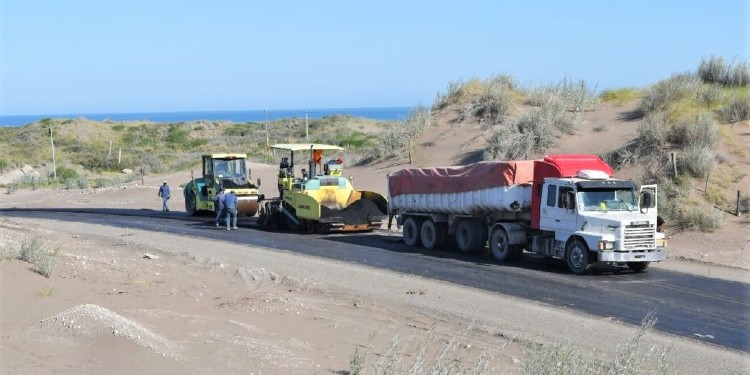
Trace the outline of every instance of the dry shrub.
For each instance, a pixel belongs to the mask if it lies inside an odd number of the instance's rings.
[[[711,207],[687,206],[686,205],[677,219],[677,227],[684,230],[699,230],[707,232],[712,232],[722,226],[724,222],[724,212],[718,209]]]
[[[601,374],[669,374],[673,372],[667,358],[667,349],[656,347],[644,347],[642,343],[643,336],[658,322],[652,313],[648,313],[643,319],[640,326],[624,344],[617,347],[617,352],[610,362],[601,362],[596,359],[593,353],[583,353],[571,344],[559,344],[548,347],[540,347],[530,353],[523,366],[521,373],[525,375],[554,374],[558,375]]]
[[[740,87],[750,85],[750,65],[745,61],[741,61],[736,64],[728,63],[720,56],[711,56],[708,58],[703,58],[698,66],[697,74],[704,83],[711,83],[725,86]]]
[[[39,237],[33,237],[23,241],[20,246],[20,250],[18,254],[18,259],[25,262],[33,264],[33,271],[38,273],[48,278],[50,277],[57,263],[57,251],[50,251],[44,247],[44,241]]]
[[[684,121],[672,126],[669,133],[669,140],[676,145],[682,147],[701,147],[711,149],[718,139],[718,131],[717,126],[710,113],[700,113],[697,119],[693,122]]]
[[[728,123],[750,120],[750,95],[735,95],[730,100],[729,102],[720,112],[722,120]]]
[[[710,148],[698,145],[689,145],[679,159],[678,168],[681,172],[686,173],[693,177],[700,178],[706,177],[713,169],[716,162]]]
[[[485,160],[504,160],[523,159],[527,158],[529,153],[534,152],[542,153],[556,145],[560,134],[569,134],[579,127],[582,121],[581,117],[577,114],[568,112],[564,109],[564,104],[555,97],[549,97],[547,101],[540,107],[510,119],[507,123],[496,127],[494,132],[488,136],[488,144],[484,151],[483,156]]]
[[[647,90],[640,103],[639,110],[645,114],[647,114],[665,110],[669,104],[689,95],[694,95],[700,87],[700,80],[692,73],[687,72],[683,73],[674,74],[670,77],[657,83]]]

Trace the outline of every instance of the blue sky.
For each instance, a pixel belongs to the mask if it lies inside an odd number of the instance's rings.
[[[526,86],[556,81],[561,78],[586,79],[600,89],[630,86],[643,87],[678,71],[694,70],[702,57],[716,54],[731,61],[750,59],[750,1],[562,1],[323,1],[110,1],[0,0],[0,78],[1,82],[0,115],[129,112],[365,107],[430,105],[439,91],[444,91],[449,82],[508,73]]]

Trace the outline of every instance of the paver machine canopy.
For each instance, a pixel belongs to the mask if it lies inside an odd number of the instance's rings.
[[[318,233],[370,230],[379,227],[386,217],[387,201],[383,196],[375,192],[354,190],[351,179],[343,176],[343,158],[339,155],[343,148],[333,145],[308,143],[306,144],[276,144],[272,148],[283,153],[279,166],[278,180],[279,198],[265,201],[260,209],[259,224],[270,228],[283,227],[294,227]]]

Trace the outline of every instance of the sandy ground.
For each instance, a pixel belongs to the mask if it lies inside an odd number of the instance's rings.
[[[15,250],[22,241],[35,237],[44,238],[45,248],[58,250],[58,265],[50,279],[33,272],[29,264],[14,260],[0,264],[0,373],[154,373],[167,374],[200,373],[305,374],[346,373],[356,352],[364,358],[365,369],[372,373],[398,362],[400,374],[421,363],[458,366],[462,373],[519,373],[533,347],[565,343],[606,361],[637,329],[608,318],[594,317],[533,302],[413,276],[280,251],[146,231],[126,232],[120,228],[61,221],[7,218],[0,215],[0,250]],[[100,207],[160,209],[157,188],[165,178],[177,193],[171,202],[174,211],[183,211],[178,185],[188,181],[189,171],[166,176],[147,176],[144,181],[106,189],[21,191],[0,195],[0,207]],[[669,260],[655,267],[748,282],[750,235],[747,231],[724,236],[713,234],[673,234]],[[666,348],[673,367],[681,373],[750,373],[750,358],[744,354],[651,331],[645,335],[644,348]],[[349,168],[359,188],[380,191],[389,168],[378,170]],[[253,177],[263,178],[262,192],[275,196],[274,166],[253,165]]]

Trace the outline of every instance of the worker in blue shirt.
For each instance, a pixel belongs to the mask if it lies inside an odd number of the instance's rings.
[[[219,192],[217,194],[215,198],[215,211],[216,209],[215,223],[216,227],[220,227],[220,219],[223,215],[225,200],[225,194],[223,188],[219,188]]]
[[[166,181],[164,181],[162,187],[161,185],[158,192],[158,196],[162,198],[163,204],[163,211],[169,211],[168,200],[170,199],[171,195],[169,186],[168,186]]]
[[[234,229],[238,229],[237,224],[237,198],[233,190],[230,193],[225,195],[225,200],[224,204],[226,211],[226,216],[227,230]],[[230,222],[230,218],[233,220]]]

